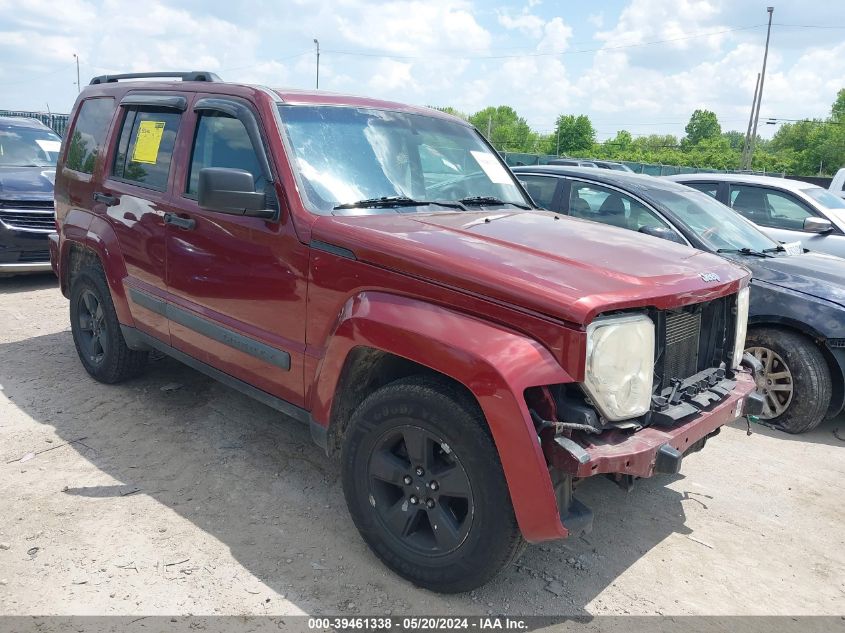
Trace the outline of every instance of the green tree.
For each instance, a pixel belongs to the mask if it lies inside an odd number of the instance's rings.
[[[588,152],[594,148],[596,132],[588,116],[560,115],[556,122],[555,131],[548,137],[546,142],[548,153],[558,155],[562,153],[573,154]]]
[[[469,116],[465,113],[454,108],[450,106],[441,107],[433,106],[429,106],[436,110],[452,115],[465,120],[469,120]]]
[[[504,151],[531,152],[536,142],[537,134],[531,130],[525,119],[519,116],[515,110],[508,106],[494,107],[490,106],[472,115],[468,119],[481,133],[485,135],[497,150]]]
[[[685,128],[687,143],[694,145],[705,139],[711,139],[717,137],[721,134],[721,128],[716,115],[713,111],[697,109],[691,116],[689,121]]]
[[[737,150],[741,151],[744,145],[745,138],[745,134],[739,131],[734,130],[725,132],[722,133],[722,138],[726,139],[731,149]]]

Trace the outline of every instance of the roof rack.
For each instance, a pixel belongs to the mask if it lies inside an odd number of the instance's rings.
[[[106,75],[97,76],[92,79],[89,85],[93,85],[107,83],[114,83],[120,80],[133,79],[164,78],[178,78],[184,81],[194,81],[217,82],[222,81],[219,76],[214,73],[206,71],[190,71],[188,72],[159,72],[137,73]]]

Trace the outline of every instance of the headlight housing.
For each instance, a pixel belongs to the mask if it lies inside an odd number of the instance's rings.
[[[749,311],[749,287],[745,287],[739,291],[737,295],[735,333],[736,331],[733,353],[731,359],[733,369],[738,369],[740,366],[745,346],[747,331],[747,326]]]
[[[644,314],[605,317],[597,319],[587,327],[587,346],[584,388],[603,417],[611,421],[623,420],[645,414],[650,409],[654,375],[655,329],[653,321]]]

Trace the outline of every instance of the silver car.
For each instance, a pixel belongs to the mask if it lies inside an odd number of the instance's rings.
[[[805,249],[845,257],[845,201],[819,186],[802,181],[763,176],[739,174],[717,174],[703,173],[671,176],[667,178],[707,193],[753,222],[772,238],[782,243],[801,242]]]

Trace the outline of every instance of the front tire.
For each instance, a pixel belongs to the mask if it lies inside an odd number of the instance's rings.
[[[98,265],[83,268],[73,279],[70,296],[70,316],[73,339],[80,359],[87,372],[98,381],[110,384],[117,383],[139,375],[146,365],[148,352],[129,349],[125,342],[102,268]]]
[[[451,593],[467,591],[484,584],[520,555],[524,543],[516,521],[497,451],[478,405],[446,381],[424,377],[413,377],[395,381],[371,394],[354,412],[344,439],[342,458],[344,493],[352,518],[365,541],[389,568],[415,584],[438,592]]]
[[[815,428],[824,420],[829,407],[832,393],[832,383],[828,364],[818,347],[809,339],[799,334],[786,330],[771,328],[758,328],[750,331],[746,341],[746,350],[757,358],[765,367],[757,386],[764,395],[764,409],[761,417],[785,431],[794,434],[806,432]]]

